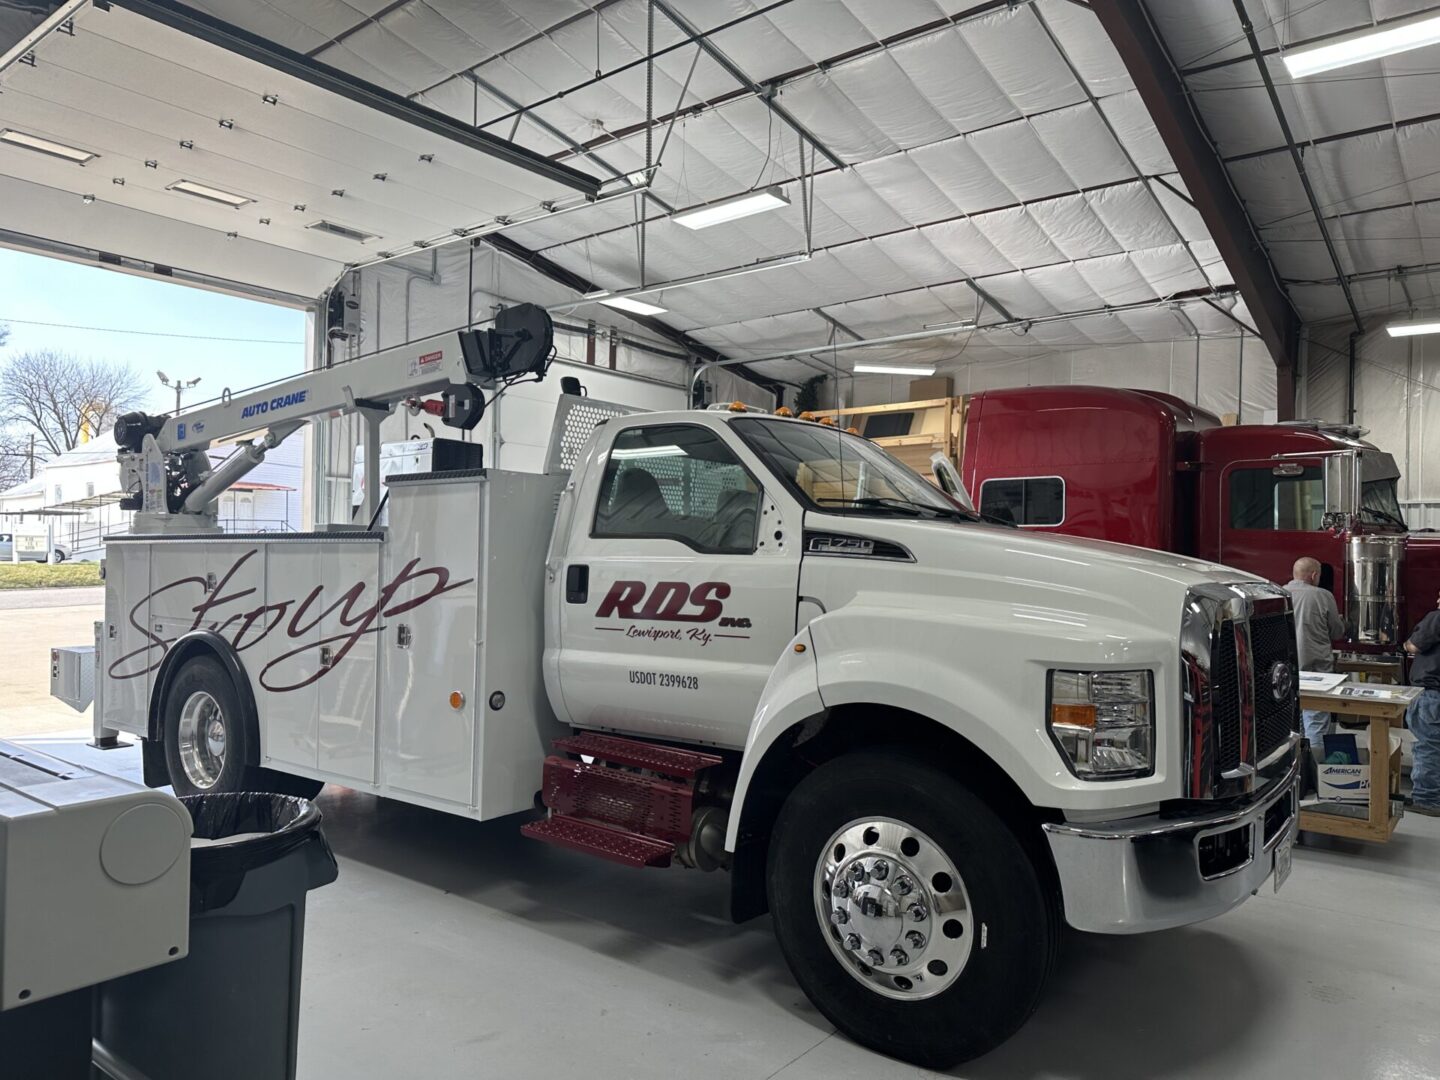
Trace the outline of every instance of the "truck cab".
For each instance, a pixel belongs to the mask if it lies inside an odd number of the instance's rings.
[[[982,513],[1015,521],[1023,530],[1095,537],[1189,555],[1242,569],[1279,584],[1290,580],[1295,559],[1309,555],[1322,563],[1322,585],[1332,590],[1347,622],[1347,644],[1360,651],[1393,651],[1440,591],[1440,540],[1407,531],[1396,492],[1400,473],[1393,457],[1365,440],[1363,430],[1310,420],[1268,425],[1222,425],[1219,418],[1163,392],[1070,386],[988,390],[968,398],[960,473]]]

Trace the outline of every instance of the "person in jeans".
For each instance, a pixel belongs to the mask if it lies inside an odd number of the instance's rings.
[[[1415,738],[1413,749],[1411,811],[1429,816],[1440,817],[1440,610],[1434,610],[1424,616],[1403,646],[1410,657],[1410,684],[1424,689],[1407,711],[1406,721]],[[1436,608],[1440,609],[1440,596]]]
[[[1332,642],[1344,636],[1345,628],[1332,593],[1318,586],[1322,567],[1315,558],[1302,557],[1293,564],[1293,579],[1284,587],[1291,595],[1295,618],[1298,659],[1302,671],[1333,672]],[[1331,726],[1331,715],[1327,712],[1304,710],[1302,716],[1305,735],[1311,746],[1323,752],[1323,740]]]

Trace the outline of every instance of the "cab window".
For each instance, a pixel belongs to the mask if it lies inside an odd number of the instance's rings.
[[[1277,475],[1273,466],[1232,470],[1229,480],[1230,527],[1236,529],[1261,530],[1310,531],[1321,529],[1325,510],[1324,472],[1320,466],[1306,466],[1290,475]]]
[[[699,551],[713,553],[752,553],[756,545],[761,494],[759,486],[719,436],[705,428],[687,424],[628,428],[616,435],[603,475],[592,535],[597,538],[655,538],[675,540]]]
[[[983,516],[999,521],[1024,526],[1058,526],[1065,520],[1065,495],[1063,478],[1057,477],[1029,477],[1025,478],[999,478],[986,480],[981,484],[979,511]]]

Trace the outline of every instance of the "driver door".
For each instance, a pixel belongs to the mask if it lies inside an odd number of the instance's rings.
[[[1343,553],[1336,550],[1335,538],[1321,527],[1326,501],[1323,458],[1274,460],[1270,459],[1240,461],[1228,464],[1220,473],[1221,509],[1219,528],[1219,561],[1283,584],[1291,580],[1294,561],[1303,556],[1315,557],[1322,563],[1322,586],[1329,588],[1336,575],[1343,581]]]
[[[778,508],[730,442],[730,432],[694,423],[631,423],[616,427],[599,477],[587,477],[579,497],[563,572],[565,588],[556,591],[560,608],[559,682],[566,710],[574,725],[733,747],[743,746],[765,683],[794,632],[800,541],[782,527]]]

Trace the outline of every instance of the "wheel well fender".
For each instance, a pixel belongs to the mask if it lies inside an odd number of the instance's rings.
[[[147,740],[158,747],[163,739],[163,712],[168,693],[176,675],[185,663],[197,656],[210,656],[217,660],[228,673],[241,703],[242,720],[247,729],[245,765],[258,765],[260,752],[257,708],[250,680],[234,646],[214,631],[194,630],[179,637],[167,652],[156,672],[147,717]]]
[[[765,876],[771,830],[789,793],[813,769],[844,754],[863,749],[889,748],[914,752],[953,775],[994,808],[1030,854],[1040,872],[1058,889],[1058,877],[1040,826],[1062,818],[1057,810],[1035,806],[1011,777],[993,759],[961,733],[929,717],[892,706],[851,702],[791,725],[774,738],[751,773],[734,827],[731,892],[732,917],[738,922],[764,913],[768,906],[765,893]]]

